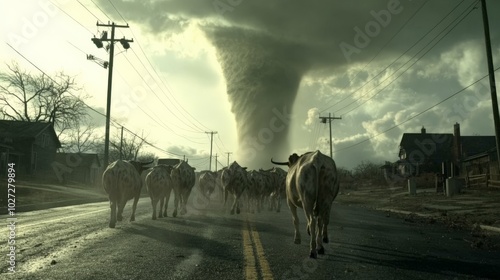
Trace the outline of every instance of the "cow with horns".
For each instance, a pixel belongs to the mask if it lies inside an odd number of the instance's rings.
[[[238,215],[240,212],[240,203],[239,201],[241,196],[248,184],[248,179],[247,174],[246,167],[242,167],[235,161],[222,171],[221,180],[224,191],[224,205],[226,204],[228,195],[232,193],[234,200],[231,209],[230,214],[235,214],[235,210]]]
[[[128,200],[134,199],[130,221],[135,221],[135,212],[140,195],[142,186],[141,173],[149,167],[144,167],[154,161],[144,163],[133,161],[118,160],[108,165],[108,166],[104,172],[102,178],[103,187],[109,198],[111,211],[110,218],[109,227],[114,228],[116,224],[116,221],[121,221],[123,210]]]
[[[317,254],[324,254],[323,242],[327,243],[329,242],[327,229],[329,221],[331,207],[334,200],[338,193],[339,187],[339,181],[335,163],[332,158],[322,154],[320,151],[314,151],[299,156],[295,153],[289,157],[288,162],[276,162],[271,159],[272,163],[280,165],[288,165],[289,168],[286,179],[286,189],[287,203],[291,211],[295,230],[294,244],[300,244],[301,240],[299,229],[299,222],[297,214],[297,207],[303,208],[307,221],[307,232],[311,235],[310,246],[310,258],[317,258]]]

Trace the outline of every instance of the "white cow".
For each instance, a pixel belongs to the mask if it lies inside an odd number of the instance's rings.
[[[151,170],[146,176],[146,187],[150,196],[153,209],[152,219],[156,221],[156,207],[159,201],[160,205],[158,217],[161,218],[164,216],[167,216],[167,207],[173,185],[172,186],[171,173],[173,167],[165,164],[160,164],[151,169]]]
[[[246,167],[242,167],[235,161],[222,171],[221,179],[222,185],[224,189],[224,206],[227,201],[228,194],[232,194],[234,198],[233,204],[231,208],[230,214],[235,214],[235,210],[238,215],[240,212],[240,206],[239,201],[241,196],[243,192],[246,188],[248,184],[248,180],[246,172]]]
[[[339,186],[339,182],[335,163],[332,158],[322,154],[320,151],[305,153],[300,157],[296,154],[291,155],[288,162],[275,162],[271,159],[273,163],[281,165],[288,165],[289,168],[286,179],[286,188],[287,202],[292,214],[295,231],[295,235],[294,242],[299,245],[301,240],[299,229],[299,222],[297,214],[297,207],[303,208],[307,221],[307,231],[311,235],[310,246],[310,258],[317,258],[317,254],[324,254],[323,242],[328,243],[328,234],[327,227],[329,222],[330,212],[333,201],[338,194]]]
[[[192,190],[193,186],[195,185],[196,177],[195,173],[194,168],[189,165],[186,161],[182,161],[174,166],[171,173],[172,182],[173,182],[175,198],[174,199],[174,208],[173,217],[177,217],[177,211],[180,201],[180,214],[183,215],[187,213],[187,202]]]
[[[210,199],[211,194],[213,193],[215,189],[216,180],[217,172],[207,171],[200,175],[199,180],[199,188],[202,195],[208,199]]]
[[[111,211],[110,218],[109,227],[114,228],[116,224],[116,221],[122,221],[122,213],[127,201],[134,198],[130,220],[131,221],[135,221],[135,213],[141,190],[142,187],[141,172],[146,169],[145,165],[152,163],[153,162],[143,163],[135,161],[128,161],[118,160],[108,165],[108,166],[104,172],[102,179],[103,187],[109,198]]]

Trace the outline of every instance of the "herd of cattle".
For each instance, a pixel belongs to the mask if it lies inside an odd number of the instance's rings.
[[[323,155],[319,150],[301,155],[292,154],[287,162],[270,161],[276,165],[288,165],[288,172],[276,167],[268,170],[256,170],[246,171],[247,167],[242,167],[235,161],[227,167],[216,172],[206,171],[199,176],[198,185],[200,193],[208,199],[216,189],[224,194],[224,205],[230,194],[233,198],[230,214],[241,213],[241,199],[245,198],[247,207],[249,212],[260,212],[267,201],[269,210],[276,209],[279,213],[281,206],[281,197],[286,194],[287,203],[291,211],[295,230],[294,243],[299,244],[301,239],[298,226],[297,207],[303,208],[307,221],[307,232],[311,236],[310,247],[310,257],[316,258],[318,254],[324,254],[323,242],[328,243],[328,233],[327,229],[332,203],[338,193],[339,185],[335,163],[330,157]],[[153,209],[152,218],[167,216],[168,201],[173,190],[174,195],[174,208],[172,216],[176,217],[179,208],[181,216],[187,212],[187,203],[192,190],[196,182],[196,175],[194,169],[187,162],[182,161],[173,166],[160,164],[151,168],[145,167],[153,162],[142,163],[135,161],[129,161],[117,160],[109,165],[103,174],[103,186],[109,198],[111,211],[109,227],[114,228],[117,221],[121,221],[124,207],[127,202],[133,198],[132,213],[129,221],[135,221],[135,213],[142,187],[144,183],[150,197]],[[160,204],[159,212],[157,212],[158,201]]]

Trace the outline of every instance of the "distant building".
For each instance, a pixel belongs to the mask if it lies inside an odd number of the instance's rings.
[[[460,126],[457,122],[454,126],[454,133],[427,133],[423,126],[420,133],[404,133],[400,142],[398,166],[401,175],[410,176],[425,172],[442,173],[444,168],[445,175],[449,176],[453,175],[457,176],[465,172],[465,168],[463,165],[464,160],[473,156],[485,153],[496,146],[495,136],[461,136],[460,130]]]
[[[51,170],[51,163],[53,162],[57,149],[62,147],[52,124],[44,122],[31,122],[7,120],[0,120],[0,175],[6,175],[6,167],[8,163],[15,163],[16,174],[33,175],[45,175],[47,171]]]
[[[180,163],[181,160],[179,159],[173,159],[169,158],[167,159],[158,159],[157,164],[159,164],[172,165],[172,166],[177,164]]]
[[[97,154],[85,153],[56,153],[54,161],[60,164],[64,167],[58,169],[61,170],[60,175],[65,182],[72,181],[86,184],[93,185],[99,182],[100,178],[100,174],[101,164]]]
[[[401,174],[408,176],[416,175],[423,172],[439,172],[441,169],[441,163],[449,161],[451,158],[451,148],[453,141],[453,134],[433,133],[427,133],[425,128],[423,126],[420,133],[404,133],[400,142],[399,149],[399,158],[398,163]]]

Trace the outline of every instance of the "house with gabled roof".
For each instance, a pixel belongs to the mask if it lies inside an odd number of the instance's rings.
[[[400,173],[407,176],[411,176],[426,172],[439,173],[443,173],[447,176],[455,176],[462,175],[465,171],[463,164],[464,160],[472,156],[484,153],[496,147],[495,136],[461,136],[460,129],[460,125],[456,122],[453,134],[449,133],[427,133],[423,126],[420,133],[404,133],[399,146],[399,158],[398,162]]]
[[[401,174],[409,176],[417,175],[423,172],[439,172],[442,162],[450,161],[451,157],[451,148],[453,141],[453,135],[448,133],[427,133],[425,128],[423,126],[420,133],[404,133],[400,142],[399,149],[399,158],[398,163]]]
[[[15,163],[16,174],[33,175],[41,174],[51,169],[51,165],[57,150],[62,146],[53,127],[52,123],[42,122],[32,122],[9,120],[0,120],[0,175],[6,175],[6,167],[8,163]]]

